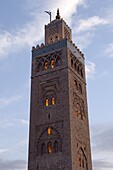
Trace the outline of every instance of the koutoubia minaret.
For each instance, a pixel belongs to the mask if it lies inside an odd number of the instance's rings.
[[[58,9],[56,19],[52,21],[47,25],[45,25],[45,44],[38,45],[32,48],[32,61],[31,84],[31,94],[30,117],[30,123],[29,146],[29,151],[28,170],[92,170],[91,152],[90,145],[89,125],[88,116],[87,100],[86,87],[86,79],[85,70],[84,55],[72,41],[72,34],[71,30],[64,20],[60,16]]]

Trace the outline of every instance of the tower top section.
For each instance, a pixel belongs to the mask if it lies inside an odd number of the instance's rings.
[[[72,34],[71,30],[64,20],[61,18],[60,13],[58,8],[57,11],[56,19],[52,21],[47,25],[45,25],[45,45],[51,44],[55,42],[59,41],[66,38],[70,41],[72,40]]]

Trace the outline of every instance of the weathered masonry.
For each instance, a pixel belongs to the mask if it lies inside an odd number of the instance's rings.
[[[30,118],[30,124],[29,147],[29,153],[28,170],[92,170],[89,129],[88,114],[87,103],[86,84],[85,71],[84,58],[83,54],[72,41],[71,30],[63,19],[62,20],[59,14],[59,10],[57,10],[57,14],[56,19],[51,22],[45,26],[45,45],[37,46],[32,48],[32,62],[31,85],[31,95]]]

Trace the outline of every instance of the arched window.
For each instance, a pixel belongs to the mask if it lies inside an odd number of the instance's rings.
[[[54,68],[55,67],[55,63],[53,58],[51,61],[51,68]]]
[[[55,98],[53,96],[51,99],[51,104],[54,105],[55,103]]]
[[[81,72],[81,76],[83,79],[83,73],[82,68],[80,72]]]
[[[82,160],[82,166],[84,169],[84,157]]]
[[[74,66],[75,71],[77,69],[77,65],[75,61]]]
[[[78,166],[84,168],[84,170],[88,169],[87,168],[87,159],[82,148],[80,148],[78,154]]]
[[[52,131],[51,127],[48,127],[47,131],[48,135],[51,135]]]
[[[78,84],[76,80],[74,80],[75,89],[78,90]]]
[[[48,149],[48,153],[51,154],[52,152],[52,143],[50,142],[48,142],[47,149]]]
[[[56,140],[54,143],[54,152],[58,152],[58,142]]]
[[[45,104],[47,106],[49,106],[49,101],[46,97]]]
[[[42,65],[41,63],[40,63],[38,63],[37,70],[38,73],[41,69]]]
[[[58,35],[56,35],[55,38],[56,41],[58,41]]]
[[[48,68],[48,61],[45,61],[44,64],[44,69],[47,70]]]
[[[79,66],[78,65],[77,69],[78,75],[80,70]]]
[[[79,83],[79,91],[81,95],[82,93],[82,87]]]
[[[81,167],[81,156],[79,156],[79,167]]]
[[[42,155],[46,153],[46,147],[45,143],[42,143],[41,148],[41,153]]]
[[[73,59],[71,59],[71,67],[73,67]]]
[[[77,117],[81,117],[81,109],[79,104],[77,102],[76,107],[76,111]]]
[[[56,60],[56,66],[60,66],[61,64],[61,58],[58,56]]]

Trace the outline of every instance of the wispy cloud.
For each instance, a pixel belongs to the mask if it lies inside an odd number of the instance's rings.
[[[82,50],[87,48],[90,43],[91,43],[93,38],[93,34],[89,32],[87,32],[83,34],[75,34],[74,37],[76,37],[74,40],[79,48]]]
[[[18,52],[18,50],[19,50],[26,47],[27,46],[31,46],[34,44],[35,44],[40,41],[43,37],[43,35],[39,33],[41,32],[45,32],[43,30],[43,26],[47,23],[47,19],[45,16],[44,11],[50,9],[52,10],[50,11],[56,11],[59,3],[59,7],[63,13],[60,15],[65,16],[65,17],[67,21],[71,22],[71,18],[72,14],[76,12],[79,5],[83,5],[85,1],[86,0],[75,0],[77,1],[69,0],[65,1],[65,0],[60,1],[60,0],[52,2],[54,1],[50,0],[46,4],[45,1],[43,1],[39,0],[37,4],[37,0],[33,0],[32,2],[28,0],[27,0],[29,7],[29,15],[32,15],[32,21],[26,24],[22,27],[17,30],[13,30],[12,32],[4,31],[0,32],[0,59],[2,59],[12,52]],[[31,8],[34,7],[36,8]],[[64,7],[65,5],[65,9]]]
[[[0,159],[0,169],[3,170],[26,170],[27,169],[27,165],[25,160],[4,160]]]
[[[113,168],[113,163],[111,163],[105,159],[100,159],[98,160],[93,160],[93,164],[94,170],[106,170],[104,169],[108,170],[106,169],[112,170]]]
[[[92,129],[92,136],[93,150],[96,154],[98,150],[98,152],[107,153],[113,153],[113,135],[111,135],[113,132],[113,127],[112,123],[104,123],[100,125],[97,125],[99,124],[93,126]]]
[[[111,160],[112,160],[113,146],[113,134],[112,136],[113,130],[113,126],[112,122],[105,122],[107,123],[96,124],[91,126],[91,136],[92,150],[93,160],[93,164],[94,170],[105,170],[109,169],[112,170],[113,168],[113,164]]]
[[[102,18],[101,18],[98,16],[94,16],[92,17],[91,17],[85,20],[81,19],[79,21],[77,31],[80,32],[92,30],[96,28],[97,26],[102,25],[108,24],[108,21],[106,19]]]
[[[5,98],[0,98],[0,107],[3,107],[11,104],[21,99],[21,96],[11,96],[13,97]]]
[[[17,127],[20,126],[18,127],[23,126],[28,126],[29,123],[28,120],[22,119],[2,119],[4,120],[0,120],[0,127],[2,128],[6,128],[15,126]]]
[[[105,52],[107,56],[108,57],[109,57],[113,58],[113,43],[110,43],[105,50]]]
[[[92,61],[87,61],[86,64],[86,68],[85,66],[86,70],[86,77],[89,78],[93,78],[94,76],[96,66],[95,63],[91,62]]]
[[[7,152],[11,149],[9,149],[5,148],[7,149],[0,149],[0,154],[5,153],[3,152]]]

